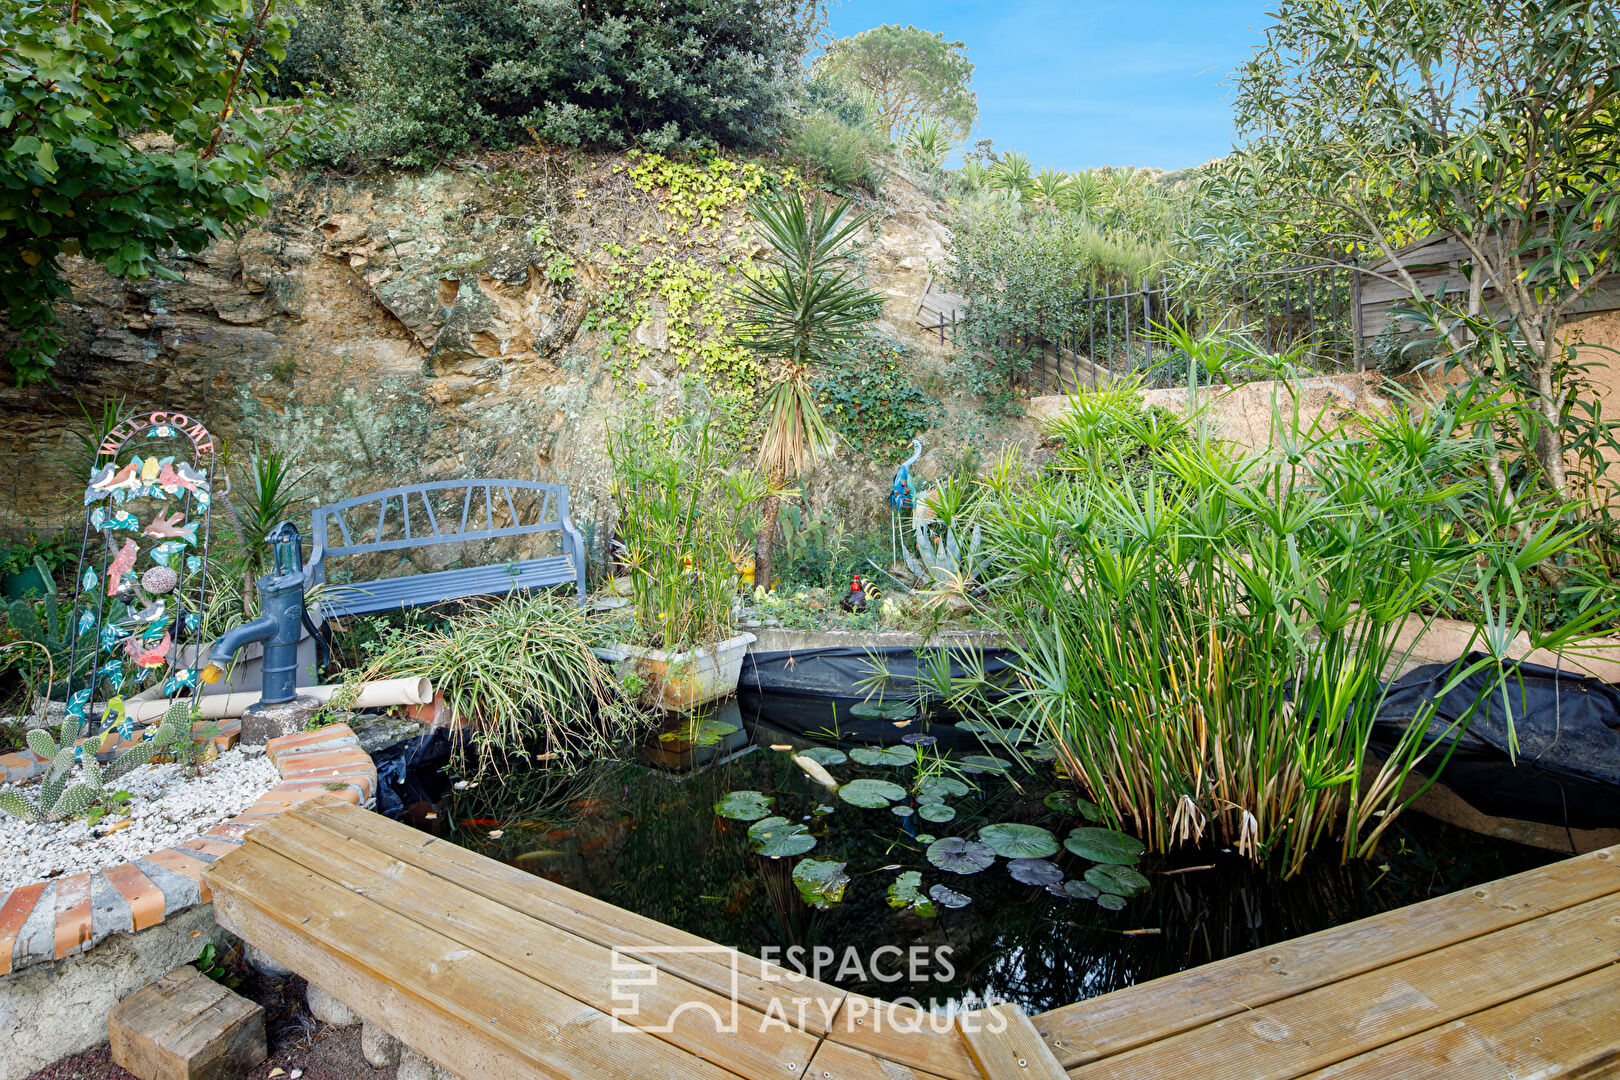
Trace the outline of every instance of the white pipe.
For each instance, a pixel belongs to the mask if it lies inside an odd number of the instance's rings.
[[[432,701],[433,691],[429,678],[420,677],[373,681],[360,684],[357,695],[351,704],[351,708],[380,708],[398,705],[423,705]],[[193,699],[196,719],[207,720],[238,718],[261,698],[259,692],[206,695]],[[129,715],[136,723],[150,723],[161,719],[171,703],[166,698],[130,704]],[[340,684],[297,688],[297,696],[311,698],[325,704],[344,689]]]

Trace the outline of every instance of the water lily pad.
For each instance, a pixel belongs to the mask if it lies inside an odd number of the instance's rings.
[[[848,756],[841,750],[835,748],[816,746],[804,750],[799,753],[825,767],[842,764],[848,761]]]
[[[1073,830],[1065,840],[1064,845],[1073,853],[1094,862],[1129,866],[1135,863],[1145,850],[1145,846],[1137,839],[1121,832],[1101,828],[1084,827]]]
[[[938,913],[932,902],[921,891],[921,873],[917,871],[906,871],[899,875],[887,890],[887,898],[890,906],[898,909],[909,909],[924,917],[932,917]]]
[[[1115,865],[1104,865],[1090,868],[1085,875],[1086,880],[1103,892],[1129,896],[1136,895],[1147,890],[1149,886],[1148,879],[1135,870],[1128,867]]]
[[[916,764],[916,754],[908,748],[898,747],[857,747],[850,752],[850,757],[856,762],[871,766],[900,767]]]
[[[925,845],[931,844],[937,839],[933,834],[919,834],[916,838],[919,843]]]
[[[906,797],[905,789],[898,785],[885,781],[870,779],[859,779],[842,785],[838,791],[839,798],[848,803],[865,808],[883,808]]]
[[[686,741],[696,746],[706,747],[716,745],[723,739],[739,731],[739,725],[711,718],[684,723],[673,730],[659,734],[659,740],[666,742],[677,742]]]
[[[880,700],[859,702],[849,707],[848,712],[851,716],[868,719],[902,720],[915,717],[918,710],[913,703],[904,701],[884,701]]]
[[[954,726],[961,730],[977,734],[988,740],[1007,746],[1013,746],[1023,740],[1022,733],[1015,729],[1004,728],[987,722],[971,720],[958,721]]]
[[[959,765],[964,772],[973,773],[987,772],[992,773],[1004,773],[1008,766],[1005,761],[988,755],[967,755],[959,760]]]
[[[1046,859],[1036,858],[1020,858],[1011,860],[1008,864],[1008,871],[1014,879],[1024,884],[1044,887],[1062,882],[1063,874],[1056,864]]]
[[[828,909],[841,902],[850,878],[845,871],[846,863],[811,859],[804,859],[795,866],[792,878],[805,902],[819,909]]]
[[[996,854],[1011,859],[1042,859],[1054,854],[1060,849],[1060,845],[1051,833],[1040,827],[1017,823],[995,823],[979,830],[979,840],[990,847]]]
[[[805,825],[774,816],[757,822],[749,828],[748,834],[759,854],[775,858],[802,855],[815,847],[817,842]]]
[[[929,890],[929,895],[942,906],[951,909],[960,909],[971,903],[971,898],[953,890],[941,884],[935,884]]]
[[[938,868],[962,875],[977,873],[992,865],[996,859],[994,850],[983,844],[956,837],[948,837],[932,842],[925,853],[930,862]]]
[[[1068,880],[1062,883],[1059,887],[1065,894],[1078,899],[1094,899],[1099,895],[1100,891],[1097,886],[1087,881]]]
[[[956,797],[968,795],[971,790],[967,784],[957,778],[945,776],[934,776],[922,781],[918,788],[919,794],[924,795],[944,797]]]
[[[1123,897],[1110,893],[1102,893],[1096,899],[1097,904],[1104,909],[1114,911],[1122,910],[1126,905],[1126,901]]]
[[[938,741],[934,736],[919,732],[905,734],[901,740],[905,745],[916,747],[928,747],[936,745]]]
[[[922,819],[931,823],[944,823],[952,821],[956,816],[956,809],[941,803],[921,803],[918,809],[918,814]]]
[[[773,800],[759,791],[744,790],[731,792],[714,805],[717,815],[733,820],[754,821],[767,817]]]
[[[1097,822],[1103,819],[1102,812],[1096,804],[1067,791],[1055,791],[1046,796],[1044,803],[1048,808],[1063,813],[1083,817],[1089,821]]]
[[[911,806],[903,805],[896,805],[891,807],[891,812],[897,816],[903,818],[911,817],[916,812]]]

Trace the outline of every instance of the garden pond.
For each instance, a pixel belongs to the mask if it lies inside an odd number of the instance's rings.
[[[1184,851],[1168,858],[1141,855],[1133,839],[1095,827],[1056,777],[985,770],[989,755],[938,754],[926,738],[885,748],[805,740],[762,721],[749,723],[749,746],[721,739],[713,762],[685,775],[629,761],[600,761],[568,777],[539,769],[463,779],[445,772],[443,756],[418,754],[410,771],[394,765],[394,812],[412,824],[505,863],[746,953],[770,957],[851,991],[938,1007],[1004,999],[1038,1012],[1543,865],[1558,856],[1465,832],[1410,813],[1393,826],[1375,859],[1341,866],[1328,852],[1283,882],[1229,850]],[[841,784],[835,795],[803,760],[815,762]]]

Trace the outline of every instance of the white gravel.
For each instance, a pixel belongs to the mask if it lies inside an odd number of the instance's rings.
[[[203,765],[200,776],[188,780],[179,764],[147,765],[110,784],[111,791],[126,790],[131,794],[127,819],[108,813],[92,831],[83,818],[40,824],[25,822],[0,811],[0,892],[46,878],[102,869],[190,839],[245,809],[279,780],[279,773],[264,754],[248,757],[234,749]],[[37,777],[17,786],[26,793],[39,784]]]

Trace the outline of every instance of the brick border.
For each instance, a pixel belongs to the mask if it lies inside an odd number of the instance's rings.
[[[142,931],[195,905],[211,902],[211,892],[201,873],[209,863],[239,846],[248,830],[293,805],[328,792],[362,807],[374,801],[378,780],[375,766],[348,725],[338,724],[270,740],[265,751],[282,778],[243,812],[187,841],[102,870],[25,884],[0,895],[0,977],[40,962],[57,960],[86,951],[111,934]],[[30,753],[0,755],[7,783],[41,774],[48,764]],[[239,738],[240,720],[221,721],[217,743],[227,750]],[[124,740],[101,757],[110,758],[132,741]]]

